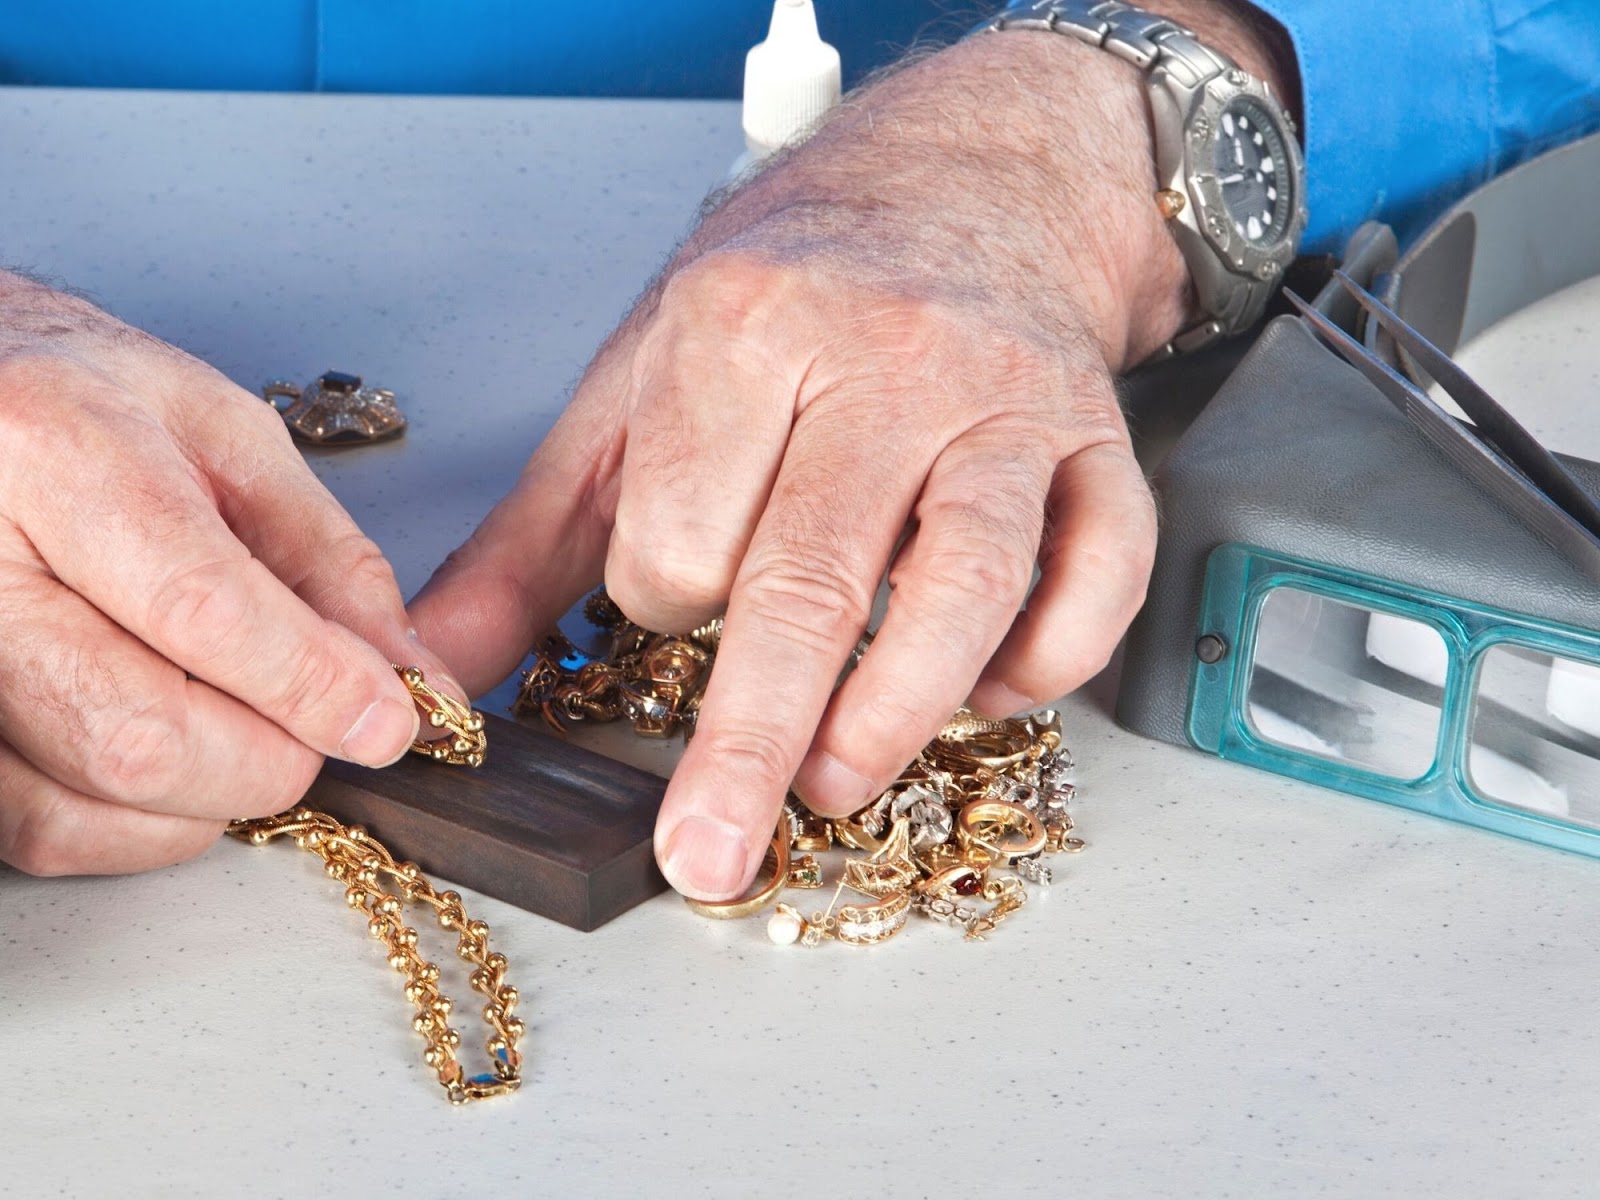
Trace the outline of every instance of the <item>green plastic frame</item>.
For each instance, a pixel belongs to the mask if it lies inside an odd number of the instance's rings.
[[[1600,859],[1600,829],[1500,804],[1474,792],[1468,768],[1472,699],[1484,652],[1494,646],[1508,644],[1600,666],[1600,634],[1416,589],[1369,575],[1281,555],[1239,542],[1220,545],[1208,558],[1196,639],[1220,637],[1224,656],[1209,664],[1196,655],[1191,673],[1187,728],[1191,744],[1220,757],[1288,777]],[[1259,616],[1267,593],[1287,585],[1359,607],[1421,621],[1441,635],[1449,653],[1438,739],[1431,767],[1418,778],[1406,782],[1268,742],[1253,731],[1244,711]]]

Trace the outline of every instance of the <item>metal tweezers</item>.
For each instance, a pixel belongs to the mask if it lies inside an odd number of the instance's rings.
[[[1459,366],[1378,299],[1340,271],[1334,276],[1368,315],[1430,376],[1470,419],[1470,424],[1456,419],[1416,385],[1292,291],[1284,293],[1302,316],[1331,348],[1366,377],[1405,417],[1464,473],[1595,581],[1600,582],[1600,506],[1559,460]]]

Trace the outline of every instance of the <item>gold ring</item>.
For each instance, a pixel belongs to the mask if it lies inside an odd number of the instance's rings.
[[[957,817],[957,833],[964,846],[976,845],[997,854],[1008,866],[1017,859],[1033,856],[1043,851],[1047,840],[1046,828],[1035,815],[1019,805],[1000,800],[978,800],[965,804]],[[1002,844],[998,839],[1010,831],[1023,835],[1023,844]]]
[[[772,870],[772,879],[747,898],[724,901],[703,901],[685,896],[685,901],[692,910],[703,916],[715,919],[733,919],[745,917],[758,911],[777,896],[787,884],[790,858],[788,832],[786,828],[782,828],[774,837],[763,858],[763,870]]]
[[[1002,769],[1016,764],[1025,758],[1031,748],[1032,739],[1020,722],[1007,722],[1011,727],[1001,731],[977,733],[959,743],[962,752],[974,762],[992,769]]]

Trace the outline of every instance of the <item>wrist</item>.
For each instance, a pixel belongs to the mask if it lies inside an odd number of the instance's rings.
[[[1063,38],[1011,35],[972,38],[902,68],[852,95],[818,132],[732,196],[685,245],[680,262],[719,245],[756,245],[770,254],[775,238],[809,263],[837,257],[846,271],[866,262],[872,280],[894,290],[1001,307],[1022,326],[1031,325],[1050,338],[1084,345],[1086,333],[1112,371],[1131,361],[1141,337],[1128,317],[1156,305],[1175,323],[1184,313],[1185,264],[1153,208],[1154,168],[1145,95],[1138,73],[1102,53]],[[1129,136],[1105,137],[1107,129],[1132,130]]]
[[[1108,54],[1069,38],[1020,32],[974,37],[902,69],[855,94],[815,136],[738,194],[685,248],[687,256],[760,224],[778,223],[807,255],[851,245],[892,283],[965,294],[980,288],[995,302],[1007,303],[1050,335],[1091,336],[1110,371],[1120,371],[1148,356],[1197,317],[1188,268],[1155,204],[1156,170],[1150,105],[1144,73]],[[1198,36],[1283,93],[1294,77],[1241,6],[1216,0],[1155,0],[1150,7],[1195,29]]]
[[[107,317],[87,301],[21,273],[0,270],[0,356],[53,345],[66,336],[82,333]]]

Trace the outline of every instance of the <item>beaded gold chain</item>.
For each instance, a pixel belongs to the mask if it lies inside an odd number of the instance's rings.
[[[507,959],[489,948],[489,926],[468,917],[460,895],[453,891],[437,892],[414,862],[399,862],[360,825],[345,826],[331,816],[301,807],[272,817],[231,822],[229,835],[259,846],[284,837],[319,857],[328,876],[346,885],[345,902],[368,917],[368,932],[387,947],[389,965],[406,978],[405,998],[417,1008],[411,1024],[426,1042],[423,1057],[454,1105],[514,1092],[521,1084],[519,1044],[525,1024],[513,1014],[519,1002],[518,990],[506,983]],[[491,1030],[485,1045],[491,1072],[468,1077],[456,1056],[462,1037],[450,1024],[453,1002],[439,990],[440,969],[417,953],[418,932],[401,921],[402,906],[407,902],[432,908],[440,926],[457,934],[457,954],[473,968],[468,985],[487,1000],[481,1016]],[[445,733],[438,741],[417,740],[412,751],[454,765],[481,766],[488,745],[481,714],[428,686],[418,668],[396,668],[432,727]]]

